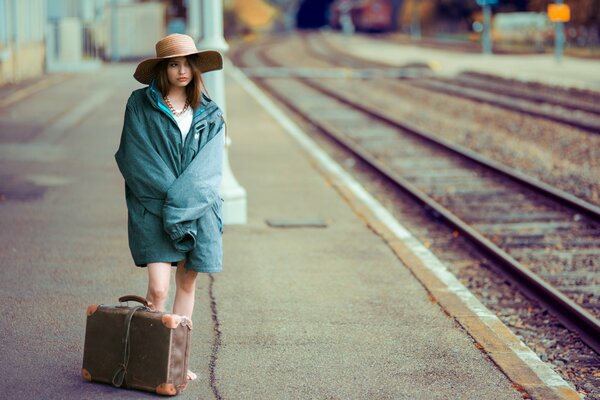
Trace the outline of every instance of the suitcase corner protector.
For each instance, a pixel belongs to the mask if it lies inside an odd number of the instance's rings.
[[[88,305],[87,311],[87,315],[88,317],[92,315],[96,312],[100,305],[98,304],[93,304],[89,306]]]
[[[176,329],[180,325],[188,326],[192,330],[192,321],[187,317],[175,314],[164,314],[161,319],[164,326],[170,329]]]
[[[83,379],[87,381],[92,381],[92,378],[90,373],[87,369],[83,368],[82,369],[81,374]]]
[[[170,383],[163,383],[156,387],[156,393],[160,395],[174,396],[178,393],[177,389],[174,384]]]

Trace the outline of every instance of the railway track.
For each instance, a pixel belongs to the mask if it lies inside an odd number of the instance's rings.
[[[482,54],[482,47],[481,43],[468,41],[447,39],[443,40],[425,37],[422,37],[417,41],[405,34],[387,34],[380,35],[380,39],[394,44],[415,45],[422,47],[462,53]],[[494,43],[492,49],[494,54],[521,54],[525,55],[530,54],[538,54],[543,52],[543,50],[530,49],[513,46],[504,46]]]
[[[409,193],[462,234],[485,250],[526,294],[535,298],[555,313],[564,325],[576,332],[595,352],[600,352],[600,306],[597,295],[600,271],[600,208],[538,182],[467,150],[435,138],[433,134],[399,122],[368,105],[371,100],[348,90],[348,86],[333,81],[301,78],[261,80],[261,85],[279,100],[366,163],[381,172],[393,185]],[[248,53],[243,64],[258,63],[281,67],[264,49]],[[308,62],[306,54],[296,55]]]
[[[551,88],[552,92],[548,92],[548,88],[538,84],[529,83],[516,81],[474,72],[467,72],[461,74],[452,80],[451,83],[459,84],[463,87],[468,87],[502,95],[523,99],[532,102],[553,105],[576,111],[581,111],[595,115],[600,117],[600,93],[595,93],[588,91],[576,89]]]
[[[600,133],[600,94],[580,90],[553,88],[551,93],[539,85],[523,83],[476,73],[465,73],[453,78],[439,78],[433,77],[429,74],[421,73],[424,79],[412,79],[410,84],[424,89],[485,103],[524,114],[543,118],[594,133]],[[352,68],[389,68],[391,66],[356,58],[348,54],[341,54],[331,46],[320,35],[311,34],[303,36],[308,52],[337,66],[346,66]],[[428,68],[422,64],[413,64],[413,68]],[[410,77],[418,77],[413,73]]]

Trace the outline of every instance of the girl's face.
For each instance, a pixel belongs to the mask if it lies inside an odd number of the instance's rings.
[[[168,61],[167,68],[167,77],[169,84],[173,87],[185,87],[192,79],[192,69],[186,57],[176,57]]]

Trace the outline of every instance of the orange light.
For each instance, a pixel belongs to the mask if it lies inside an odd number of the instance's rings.
[[[570,19],[570,7],[566,4],[549,4],[547,10],[548,18],[553,22],[568,22]]]
[[[246,24],[252,28],[264,28],[269,26],[272,22],[277,13],[276,9],[263,0],[236,0],[233,4],[233,10],[237,13],[239,18]]]

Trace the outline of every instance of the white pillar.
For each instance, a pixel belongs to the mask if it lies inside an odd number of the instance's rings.
[[[224,151],[223,178],[221,188],[221,195],[224,199],[223,210],[224,224],[243,224],[247,223],[246,200],[246,191],[236,180],[229,164],[228,155],[228,147],[232,144],[228,136]],[[199,49],[209,49],[216,50],[224,54],[229,48],[223,36],[223,5],[222,0],[202,0],[202,39],[198,45]],[[226,100],[225,95],[224,72],[220,70],[205,74],[203,78],[210,96],[216,102],[226,115]]]
[[[200,19],[201,13],[201,7],[200,0],[188,0],[187,5],[187,34],[192,37],[194,41],[198,41],[201,37],[201,23]]]
[[[58,26],[59,32],[58,36],[59,52],[58,58],[60,63],[76,65],[82,62],[82,37],[81,32],[82,28],[80,18],[72,17],[64,17],[59,22]]]

